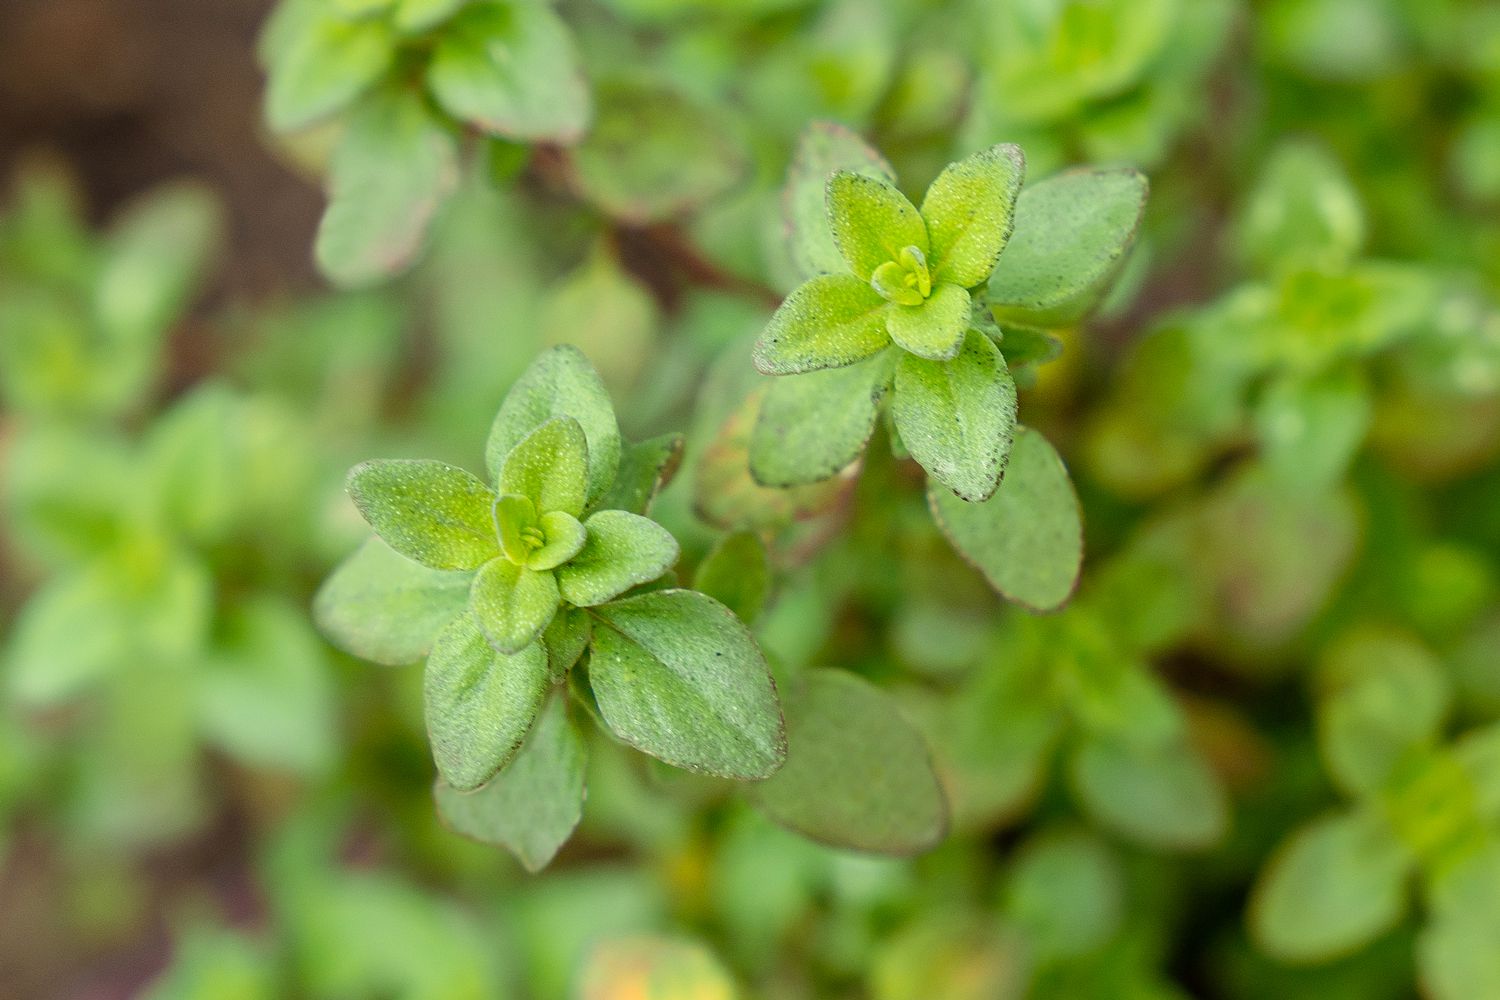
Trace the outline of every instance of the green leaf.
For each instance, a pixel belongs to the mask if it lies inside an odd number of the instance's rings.
[[[194,183],[178,183],[158,189],[131,204],[115,221],[106,241],[104,265],[95,285],[95,314],[112,338],[134,343],[156,338],[178,319],[217,256],[225,226],[223,209],[211,190]]]
[[[1040,433],[1018,426],[1004,478],[992,497],[982,503],[968,503],[930,481],[927,498],[937,523],[957,551],[1005,597],[1039,611],[1053,610],[1067,601],[1077,581],[1084,552],[1079,502],[1060,458]]]
[[[834,239],[849,269],[859,280],[868,281],[877,268],[888,262],[896,261],[904,248],[915,246],[924,256],[928,251],[928,234],[922,218],[915,207],[893,184],[882,178],[865,174],[840,171],[832,174],[827,183],[827,212]]]
[[[366,285],[387,278],[409,266],[421,250],[437,209],[458,182],[458,153],[456,140],[445,124],[433,116],[417,94],[395,90],[363,102],[333,154],[329,169],[329,203],[318,229],[313,253],[321,272],[337,285],[349,287]]]
[[[1169,850],[1192,850],[1210,847],[1224,835],[1228,823],[1225,793],[1206,761],[1190,746],[1179,744],[1150,750],[1130,747],[1120,742],[1094,738],[1086,740],[1075,752],[1070,763],[1070,776],[1078,797],[1099,822],[1140,843]]]
[[[370,538],[326,579],[314,599],[313,616],[320,630],[339,647],[363,659],[394,666],[416,662],[426,656],[440,630],[466,607],[472,572],[434,570],[401,556],[378,538]]]
[[[1131,245],[1144,210],[1148,189],[1146,177],[1131,169],[1068,171],[1026,188],[1017,202],[1015,233],[988,284],[990,302],[999,320],[1048,327],[1068,326],[1078,321],[1099,302],[1118,272]]]
[[[736,616],[748,624],[753,624],[765,606],[771,587],[770,557],[760,536],[751,531],[739,531],[725,536],[713,547],[698,566],[694,579],[694,589],[711,597],[728,607]]]
[[[983,150],[945,168],[925,194],[921,209],[931,243],[931,261],[933,282],[948,282],[968,289],[985,281],[990,275],[1014,228],[1016,204],[1025,172],[1025,160],[1020,148],[1012,144],[999,144]]]
[[[559,609],[552,622],[543,632],[542,640],[547,652],[550,673],[555,680],[562,680],[579,660],[589,643],[592,633],[592,620],[583,609],[565,606]]]
[[[543,515],[538,521],[545,543],[530,555],[525,564],[531,570],[550,570],[574,558],[586,544],[586,529],[574,516],[561,511],[554,511]]]
[[[437,102],[453,117],[473,124],[493,134],[515,139],[575,142],[584,132],[590,113],[589,93],[570,31],[549,4],[515,0],[488,0],[470,5],[451,19],[439,35],[427,70],[427,82]]]
[[[1493,723],[1471,731],[1460,738],[1455,748],[1458,759],[1474,784],[1477,809],[1482,816],[1491,821],[1500,820],[1500,723]]]
[[[583,140],[568,152],[569,177],[574,189],[613,218],[636,226],[669,220],[727,193],[744,176],[750,161],[735,124],[718,109],[672,87],[645,79],[605,79],[595,87],[596,112],[594,125]]]
[[[356,466],[348,476],[347,489],[359,511],[374,530],[393,550],[430,568],[444,570],[473,570],[498,553],[499,543],[491,511],[496,497],[485,484],[465,470],[432,460],[372,460]]]
[[[531,500],[539,516],[558,511],[578,517],[584,509],[588,484],[588,455],[586,437],[580,424],[573,418],[564,416],[549,420],[522,440],[505,459],[498,478],[499,490],[505,494],[519,494]]]
[[[1353,952],[1396,924],[1406,909],[1404,886],[1410,859],[1391,830],[1375,811],[1362,810],[1325,815],[1297,831],[1279,847],[1260,875],[1251,897],[1249,926],[1260,948],[1282,961],[1303,963],[1322,962]]]
[[[8,645],[6,679],[12,693],[23,705],[46,708],[70,699],[114,674],[142,667],[177,667],[201,656],[212,611],[213,581],[203,566],[180,553],[163,548],[114,550],[80,569],[54,579],[33,595],[17,615]]]
[[[831,478],[860,457],[874,429],[880,403],[891,383],[898,352],[886,351],[861,363],[847,367],[774,380],[766,394],[749,445],[750,472],[758,484],[774,487],[800,486]]]
[[[839,250],[830,225],[827,207],[827,186],[830,175],[839,170],[894,182],[894,172],[877,151],[856,134],[843,126],[828,122],[812,122],[800,136],[783,194],[782,210],[793,264],[804,279],[822,273],[842,273],[848,266]]]
[[[985,335],[970,330],[960,353],[952,361],[932,361],[904,354],[896,370],[892,414],[902,441],[915,460],[933,477],[968,502],[982,502],[994,495],[1005,469],[1015,430],[1016,390],[998,348]]]
[[[434,791],[439,816],[453,831],[481,842],[499,845],[512,852],[530,873],[544,869],[581,820],[585,786],[586,749],[581,734],[569,716],[566,688],[554,688],[519,751],[507,767],[476,792],[462,793],[439,781]]]
[[[779,824],[830,846],[899,855],[916,853],[934,847],[947,833],[948,808],[923,735],[902,715],[896,698],[855,675],[839,670],[815,669],[800,677],[785,699],[787,756],[785,764],[771,777],[746,790],[754,805]]]
[[[1397,630],[1372,626],[1347,633],[1329,646],[1320,665],[1316,731],[1326,768],[1336,783],[1351,795],[1377,792],[1392,774],[1395,766],[1415,748],[1430,746],[1440,734],[1452,696],[1442,665],[1417,640]]]
[[[924,358],[939,360],[951,359],[959,353],[970,323],[971,300],[967,290],[953,284],[942,284],[934,288],[932,295],[919,305],[892,305],[885,314],[887,331],[895,342],[906,351]]]
[[[647,518],[623,511],[606,510],[595,513],[584,522],[587,537],[580,553],[556,571],[562,597],[574,606],[587,607],[607,602],[632,587],[658,578],[675,564],[679,555],[679,547],[674,537],[664,528]]]
[[[754,362],[757,369],[767,375],[788,375],[851,365],[880,352],[891,342],[886,320],[891,306],[866,282],[847,274],[817,275],[793,291],[782,303],[755,344]]]
[[[388,71],[394,59],[395,44],[389,26],[379,19],[349,21],[326,15],[307,20],[297,26],[298,32],[277,49],[270,64],[266,103],[268,125],[277,132],[301,129],[348,106]]]
[[[621,439],[613,407],[599,376],[585,356],[575,347],[561,344],[544,352],[513,385],[496,415],[485,450],[486,465],[492,478],[497,478],[508,454],[525,438],[550,419],[566,416],[574,419],[582,429],[587,443],[589,504],[593,504],[610,488],[620,463]]]
[[[468,4],[471,0],[396,0],[394,22],[400,31],[408,33],[419,33],[435,27],[452,16],[461,8]]]
[[[1099,836],[1081,829],[1049,829],[1028,839],[1021,849],[1001,894],[1001,910],[1007,922],[1023,930],[1032,957],[1042,964],[1092,951],[1118,931],[1125,911],[1125,890],[1120,861]]]
[[[229,610],[215,646],[198,671],[198,715],[204,736],[244,764],[314,775],[324,773],[337,755],[337,733],[333,677],[323,648],[301,609],[280,599],[261,597]]]
[[[766,778],[780,767],[787,753],[783,721],[766,661],[745,626],[712,598],[689,591],[664,589],[598,607],[593,612],[596,619],[589,676],[602,715],[609,728],[625,742],[671,765],[739,780]]]
[[[1340,164],[1325,149],[1305,141],[1284,142],[1271,156],[1244,209],[1236,237],[1240,258],[1264,274],[1302,266],[1339,269],[1354,261],[1366,241],[1366,218],[1359,196]]]
[[[552,620],[560,601],[558,583],[553,572],[528,569],[500,556],[485,564],[475,576],[471,587],[469,605],[472,614],[495,649],[506,654],[516,654],[533,643]]]
[[[424,676],[424,696],[426,724],[438,772],[447,784],[460,791],[470,791],[481,786],[514,758],[541,707],[550,683],[545,650],[536,642],[509,656],[494,649],[472,614],[463,614],[450,623],[439,636],[428,659]]]
[[[1255,407],[1254,422],[1266,466],[1288,487],[1308,493],[1333,488],[1344,476],[1365,439],[1375,413],[1372,391],[1361,371],[1352,367],[1306,378],[1282,377],[1268,385]]]
[[[681,433],[672,432],[625,446],[621,455],[617,474],[609,490],[594,506],[602,510],[622,510],[641,515],[647,514],[657,494],[672,480],[682,460],[684,437]]]

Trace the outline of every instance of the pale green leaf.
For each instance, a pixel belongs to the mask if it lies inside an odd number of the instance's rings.
[[[582,427],[587,444],[588,466],[588,498],[591,505],[604,495],[614,481],[621,454],[621,439],[611,400],[593,366],[578,348],[562,344],[543,352],[509,390],[495,418],[485,449],[486,466],[492,478],[497,478],[507,455],[526,437],[551,418],[570,416]]]
[[[783,195],[782,209],[793,264],[804,279],[822,273],[842,273],[848,267],[835,242],[827,210],[827,182],[834,171],[845,171],[895,182],[894,172],[877,151],[856,134],[843,126],[828,122],[812,122],[802,134],[790,167]]]
[[[572,834],[581,817],[585,788],[586,749],[581,735],[569,715],[566,688],[554,688],[517,754],[506,767],[478,791],[463,793],[440,781],[434,791],[439,816],[453,831],[479,841],[499,845],[512,852],[529,872],[543,869]]]
[[[576,518],[583,513],[589,480],[586,436],[578,421],[570,417],[558,417],[543,424],[521,441],[505,459],[498,478],[500,493],[522,495],[532,502],[539,516],[560,511]]]
[[[1131,245],[1144,209],[1148,188],[1146,178],[1132,169],[1068,171],[1026,188],[1017,202],[1015,232],[989,283],[990,301],[1000,319],[1045,326],[1067,326],[1078,321],[1099,302],[1118,272]]]
[[[1014,229],[1016,204],[1025,172],[1025,160],[1020,148],[1012,144],[1001,144],[985,149],[945,168],[925,194],[921,209],[931,243],[930,258],[934,282],[949,282],[968,289],[985,281],[991,274]]]
[[[1364,441],[1375,413],[1372,391],[1362,373],[1353,367],[1308,378],[1284,377],[1273,381],[1263,392],[1256,405],[1253,417],[1265,464],[1290,489],[1310,492],[1331,489],[1344,477]]]
[[[392,666],[416,662],[426,656],[440,630],[466,607],[472,572],[433,570],[398,554],[378,538],[371,538],[344,562],[325,581],[314,599],[313,616],[320,630],[339,647],[364,659]]]
[[[584,523],[587,536],[581,551],[570,561],[558,568],[557,577],[562,597],[571,604],[582,607],[597,605],[612,599],[630,588],[658,578],[675,564],[679,555],[679,545],[670,533],[650,519],[624,511],[606,510],[591,515]]]
[[[1467,733],[1459,739],[1455,749],[1460,762],[1473,781],[1477,807],[1481,815],[1492,821],[1500,820],[1500,723],[1492,723]]]
[[[456,139],[445,124],[433,116],[418,95],[393,90],[362,103],[334,152],[329,167],[329,202],[316,236],[314,255],[320,270],[337,285],[363,286],[387,278],[406,268],[419,255],[438,207],[458,183],[458,152]]]
[[[928,235],[921,214],[891,182],[868,174],[837,171],[827,181],[827,211],[834,239],[850,271],[860,279],[868,281],[877,268],[888,262],[896,261],[904,247],[915,247],[924,255],[928,252]]]
[[[106,242],[104,265],[94,287],[95,316],[111,337],[135,344],[159,336],[181,315],[195,289],[215,261],[225,228],[224,212],[211,189],[192,183],[178,183],[158,189],[129,205],[114,222]]]
[[[359,511],[374,530],[394,551],[436,570],[473,570],[498,553],[499,543],[492,515],[494,495],[486,485],[467,471],[432,460],[372,460],[356,466],[348,476],[347,489]]]
[[[553,572],[528,569],[501,556],[485,564],[474,577],[470,592],[469,609],[493,647],[503,653],[514,654],[533,644],[554,617],[560,601],[558,585]]]
[[[1125,910],[1125,885],[1120,861],[1099,836],[1083,830],[1063,828],[1047,830],[1027,840],[1019,852],[1001,895],[1001,909],[1007,922],[1022,930],[1034,959],[1044,963],[1085,953],[1100,946],[1119,929]]]
[[[456,617],[440,634],[428,659],[424,676],[425,717],[436,766],[443,780],[460,792],[477,789],[508,763],[518,751],[541,705],[550,683],[546,652],[536,642],[511,655],[495,651],[471,613]]]
[[[786,375],[851,365],[878,353],[890,343],[886,317],[892,306],[866,282],[847,274],[817,275],[793,291],[782,303],[755,344],[754,361],[757,370],[770,375]]]
[[[820,842],[839,847],[896,855],[911,854],[931,848],[946,835],[948,820],[947,805],[923,736],[903,715],[895,698],[855,675],[840,670],[815,669],[800,677],[785,698],[787,756],[785,764],[771,777],[750,787],[748,794],[757,807],[776,822]]]
[[[929,482],[928,497],[935,519],[956,550],[1004,596],[1035,610],[1053,610],[1069,600],[1081,568],[1083,541],[1079,503],[1061,459],[1039,432],[1018,426],[1004,478],[992,497],[982,503],[968,503],[934,482]]]
[[[471,0],[396,0],[394,22],[399,30],[409,33],[418,33],[435,27],[452,16]]]
[[[315,776],[325,772],[336,756],[338,736],[332,671],[323,647],[300,608],[275,598],[261,597],[231,609],[221,623],[215,646],[198,671],[198,718],[204,736],[240,762],[261,768],[282,769]]]
[[[326,15],[304,20],[273,54],[266,96],[266,112],[269,125],[274,131],[289,131],[308,126],[348,106],[387,72],[395,55],[394,38],[388,25],[377,19],[350,21]]]
[[[1142,844],[1169,850],[1192,850],[1210,847],[1222,837],[1228,824],[1226,795],[1217,777],[1196,750],[1185,743],[1147,750],[1108,740],[1091,738],[1078,747],[1070,762],[1070,776],[1076,793],[1089,813],[1101,823]]]
[[[1262,871],[1251,897],[1249,926],[1259,946],[1281,961],[1302,963],[1323,962],[1353,952],[1399,922],[1408,904],[1403,887],[1411,862],[1393,833],[1377,813],[1365,810],[1325,815],[1298,830],[1280,846]]]
[[[749,445],[750,471],[755,481],[764,486],[778,487],[799,486],[831,478],[860,457],[874,429],[880,403],[891,383],[898,352],[886,351],[857,365],[775,379],[766,393]]]
[[[907,352],[933,360],[951,359],[959,352],[970,324],[971,298],[966,290],[954,284],[942,284],[935,287],[931,296],[919,305],[892,305],[885,314],[887,330],[892,340]]]
[[[753,624],[765,606],[771,587],[771,570],[769,554],[760,536],[751,531],[740,531],[724,536],[706,555],[696,570],[693,588],[721,602],[744,622]]]
[[[1365,242],[1367,225],[1359,194],[1339,162],[1319,145],[1296,140],[1283,143],[1271,154],[1241,214],[1236,234],[1237,251],[1245,262],[1262,273],[1272,273],[1293,267],[1308,266],[1337,269],[1345,267],[1357,257]]]
[[[768,777],[780,767],[787,753],[783,723],[774,687],[765,660],[746,627],[724,607],[701,593],[664,589],[594,608],[596,620],[589,676],[602,716],[611,730],[625,742],[671,765],[740,780]]]
[[[895,375],[892,414],[903,444],[927,473],[968,502],[988,501],[1000,484],[1010,453],[1016,418],[1016,390],[998,348],[985,335],[970,330],[960,353],[950,361],[933,361],[903,354]]]
[[[570,31],[549,4],[520,0],[487,0],[469,5],[447,23],[437,39],[427,71],[427,82],[438,103],[450,114],[494,134],[514,139],[574,142],[582,135],[590,114],[589,93]]]

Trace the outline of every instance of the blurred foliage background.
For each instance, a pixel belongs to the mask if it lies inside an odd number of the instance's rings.
[[[1466,0],[559,0],[575,64],[543,58],[540,129],[521,110],[498,125],[451,83],[417,126],[445,137],[439,163],[383,145],[338,153],[374,83],[301,104],[317,74],[278,85],[320,3],[352,25],[394,16],[380,0],[288,0],[275,15],[263,0],[10,0],[0,8],[0,650],[0,997],[709,999],[714,998],[1500,999],[1500,6]],[[503,393],[542,347],[577,344],[602,372],[628,438],[687,431],[686,461],[655,509],[694,566],[727,530],[760,533],[776,571],[756,632],[784,680],[819,666],[854,671],[892,694],[922,735],[951,812],[948,837],[911,859],[827,847],[773,825],[716,781],[686,777],[593,734],[584,825],[544,874],[443,829],[434,812],[419,670],[362,664],[325,644],[308,616],[315,587],[366,533],[341,488],[344,469],[369,455],[436,457],[469,467]],[[920,474],[878,437],[858,474],[790,491],[756,486],[745,467],[748,429],[766,380],[749,367],[749,344],[796,278],[783,241],[782,188],[799,138],[813,121],[837,121],[870,139],[916,193],[948,162],[997,141],[1021,143],[1034,181],[1074,164],[1137,166],[1153,187],[1133,253],[1093,315],[1049,326],[1062,351],[1022,387],[1021,416],[1059,446],[1084,503],[1088,560],[1072,604],[1043,617],[1006,605],[944,543],[927,512]],[[395,204],[370,198],[361,169],[413,179]],[[428,57],[420,41],[370,77]]]

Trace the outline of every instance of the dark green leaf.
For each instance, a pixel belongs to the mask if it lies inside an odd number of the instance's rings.
[[[681,463],[685,437],[680,433],[672,432],[636,443],[626,444],[620,457],[618,472],[609,490],[595,505],[599,510],[622,510],[643,516],[647,514],[657,494],[670,483]]]
[[[752,625],[766,604],[771,585],[771,569],[769,555],[760,536],[747,530],[724,536],[705,557],[698,567],[694,579],[694,589],[718,600],[744,622]]]

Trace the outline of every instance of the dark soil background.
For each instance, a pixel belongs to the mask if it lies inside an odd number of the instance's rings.
[[[16,165],[32,155],[51,155],[76,172],[92,219],[101,220],[126,199],[162,181],[187,176],[207,181],[226,200],[230,222],[228,260],[218,273],[218,293],[234,298],[316,287],[309,249],[321,201],[315,187],[276,161],[261,140],[260,107],[262,76],[254,58],[254,40],[274,0],[0,0],[0,183],[8,190]]]

